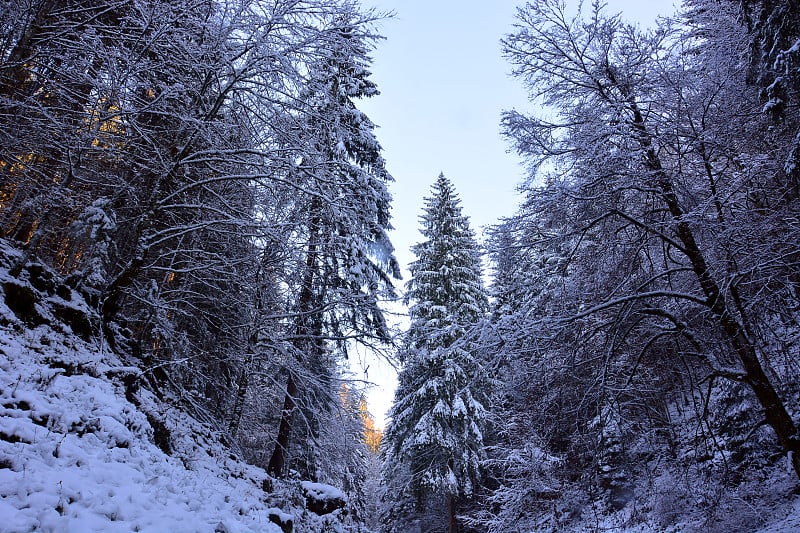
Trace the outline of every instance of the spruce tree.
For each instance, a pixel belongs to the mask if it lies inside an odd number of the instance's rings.
[[[287,145],[287,178],[294,200],[287,210],[294,229],[287,237],[288,248],[293,248],[286,266],[286,283],[290,290],[285,307],[292,311],[291,323],[287,323],[292,356],[286,365],[287,383],[279,429],[268,467],[269,474],[280,478],[292,469],[309,478],[316,478],[314,461],[307,458],[317,452],[314,444],[321,430],[320,423],[339,402],[336,372],[337,356],[346,354],[350,342],[390,342],[390,334],[378,301],[395,295],[390,277],[400,278],[399,270],[388,235],[390,196],[387,185],[391,178],[386,168],[371,120],[356,107],[356,100],[378,95],[377,87],[370,79],[368,51],[374,38],[358,12],[345,10],[330,21],[325,31],[327,41],[309,65],[309,76],[301,99],[303,109],[296,126],[299,131],[300,151]],[[304,424],[296,424],[296,415],[303,417]]]
[[[421,232],[426,240],[412,248],[418,259],[410,265],[411,278],[407,285],[406,303],[410,303],[410,323],[402,356],[404,362],[386,436],[387,482],[397,488],[398,481],[392,473],[405,472],[401,483],[406,499],[392,494],[393,500],[399,505],[407,504],[409,497],[416,501],[416,520],[424,517],[425,529],[457,531],[457,503],[470,497],[478,477],[483,444],[481,429],[485,415],[479,368],[464,333],[484,316],[488,307],[487,294],[482,282],[479,248],[466,216],[462,215],[460,201],[451,182],[441,173],[432,189],[421,218]],[[442,517],[446,506],[446,523],[439,527],[433,517]],[[389,508],[387,516],[399,516]]]

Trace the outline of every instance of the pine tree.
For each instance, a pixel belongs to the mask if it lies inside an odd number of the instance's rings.
[[[482,282],[480,252],[467,217],[462,214],[459,199],[451,182],[441,173],[432,189],[432,196],[426,199],[421,231],[426,240],[412,248],[418,259],[409,266],[412,276],[407,285],[407,303],[414,303],[410,307],[411,324],[407,334],[403,356],[404,364],[391,413],[392,420],[386,432],[386,453],[392,467],[385,470],[390,479],[394,472],[408,472],[404,484],[404,493],[416,499],[416,513],[441,514],[445,501],[447,508],[447,529],[452,532],[459,530],[456,515],[458,502],[470,497],[479,476],[479,464],[483,453],[481,428],[485,415],[479,367],[465,338],[466,331],[484,316],[488,307],[487,294]],[[426,528],[436,527],[426,518]],[[388,480],[396,486],[397,480]]]
[[[304,444],[299,431],[307,430],[306,442],[313,442],[319,430],[318,415],[338,402],[332,382],[336,369],[336,355],[346,354],[348,342],[389,342],[389,333],[378,300],[393,295],[391,276],[399,278],[399,270],[388,235],[390,196],[387,185],[391,178],[386,169],[372,121],[356,107],[355,99],[378,95],[377,87],[369,78],[369,48],[375,38],[357,12],[344,10],[325,29],[328,40],[310,65],[306,91],[302,94],[303,108],[298,124],[302,153],[298,154],[291,145],[287,151],[291,162],[287,177],[296,200],[290,207],[290,219],[295,224],[289,241],[295,251],[287,266],[287,286],[292,287],[286,305],[294,314],[288,327],[293,356],[286,366],[287,383],[279,430],[267,470],[275,477],[284,475],[292,462],[291,445],[293,438],[303,451],[312,446]],[[314,465],[304,461],[294,461],[291,468],[313,478]],[[305,420],[305,424],[295,424],[298,412]]]

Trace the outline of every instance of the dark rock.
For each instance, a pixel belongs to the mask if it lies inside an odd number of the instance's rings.
[[[63,375],[68,376],[81,375],[85,374],[94,377],[99,377],[95,367],[90,364],[84,364],[52,358],[46,358],[42,361],[52,368],[63,370]]]
[[[306,501],[306,508],[310,511],[320,516],[331,513],[346,506],[346,500],[343,494],[340,490],[332,486],[319,483],[313,483],[305,481],[301,483]]]
[[[141,375],[137,372],[133,372],[126,368],[121,369],[111,369],[106,372],[106,376],[110,379],[121,382],[124,386],[126,399],[131,403],[138,406],[139,405],[139,401],[136,395],[140,387],[140,383],[139,379]]]
[[[21,442],[27,444],[32,444],[30,442],[20,436],[13,433],[7,433],[4,431],[0,431],[0,440],[2,440],[13,444]]]
[[[28,272],[31,285],[41,292],[52,294],[55,289],[56,285],[55,279],[53,273],[43,265],[36,263],[26,265],[25,270]]]
[[[153,436],[154,442],[166,455],[172,455],[171,433],[165,424],[165,423],[149,413],[145,413],[147,419],[153,430],[154,434]]]
[[[293,518],[285,513],[280,513],[276,511],[270,511],[268,515],[269,521],[279,526],[284,533],[293,533]]]
[[[48,322],[36,309],[39,298],[36,292],[30,287],[18,284],[12,281],[8,281],[3,284],[3,289],[5,293],[5,303],[17,317],[28,325],[33,327],[44,324]]]
[[[51,302],[54,315],[65,324],[77,335],[86,341],[90,340],[94,332],[91,322],[85,312],[79,309],[56,302]]]
[[[59,284],[55,289],[56,295],[65,300],[69,302],[72,298],[72,290],[68,286],[63,284]]]
[[[11,409],[29,411],[31,410],[31,405],[27,401],[23,400],[17,401],[11,401],[3,404],[3,407],[7,409]]]

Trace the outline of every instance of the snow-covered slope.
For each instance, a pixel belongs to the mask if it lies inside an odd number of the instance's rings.
[[[126,377],[136,376],[138,369],[125,367],[98,342],[86,341],[73,334],[70,327],[55,318],[49,297],[64,307],[85,308],[79,296],[62,288],[62,296],[50,296],[37,290],[26,280],[12,280],[6,275],[0,280],[6,288],[15,285],[36,296],[35,310],[38,317],[25,320],[0,300],[0,493],[0,530],[11,532],[24,531],[82,532],[91,531],[209,531],[282,531],[269,520],[270,507],[260,484],[267,474],[232,458],[221,444],[200,437],[200,424],[179,413],[172,419],[176,436],[184,433],[171,457],[155,444],[155,431],[144,410],[156,408],[155,400],[144,390],[137,391],[138,407],[126,398]],[[12,306],[25,305],[11,300]]]
[[[282,531],[269,521],[264,492],[254,482],[265,474],[225,457],[199,449],[180,459],[168,456],[153,443],[153,431],[145,415],[125,398],[124,389],[108,378],[118,369],[95,348],[56,333],[45,325],[16,335],[6,331],[0,332],[0,514],[2,531],[121,531],[277,531]],[[75,372],[75,368],[88,369],[91,373]]]
[[[335,513],[321,518],[305,510],[300,482],[284,483],[270,479],[264,471],[240,461],[212,429],[171,404],[161,401],[139,384],[139,368],[124,365],[93,332],[93,316],[82,298],[52,273],[38,266],[26,267],[16,279],[7,274],[9,266],[21,255],[0,240],[0,531],[7,532],[145,532],[282,532],[269,518],[294,521],[295,531],[338,530]]]

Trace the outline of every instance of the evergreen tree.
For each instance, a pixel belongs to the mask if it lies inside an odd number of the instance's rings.
[[[386,184],[390,181],[371,120],[356,107],[355,100],[378,95],[377,87],[369,78],[369,48],[376,36],[370,33],[363,14],[345,9],[325,27],[326,42],[309,66],[309,78],[302,96],[303,108],[296,127],[300,131],[301,153],[294,151],[294,144],[288,147],[287,178],[295,199],[288,208],[288,218],[295,226],[287,241],[293,250],[285,268],[288,292],[286,306],[292,312],[287,328],[292,354],[286,365],[287,383],[279,430],[267,470],[276,477],[286,474],[289,467],[308,477],[315,477],[315,465],[297,455],[307,455],[320,431],[319,417],[338,404],[334,379],[338,355],[346,354],[347,342],[389,342],[389,332],[378,303],[381,298],[393,295],[391,276],[399,278],[399,270],[388,235],[390,195]],[[298,413],[304,420],[305,424],[295,424]],[[300,450],[291,451],[293,439]]]
[[[411,322],[402,359],[405,365],[399,376],[399,383],[391,413],[392,420],[386,432],[387,477],[391,478],[394,472],[407,472],[403,487],[405,494],[415,499],[417,518],[423,513],[441,516],[445,502],[447,506],[447,529],[452,532],[459,530],[456,515],[458,503],[471,496],[478,477],[483,444],[481,429],[485,415],[479,366],[465,337],[466,331],[484,316],[488,307],[488,297],[481,278],[481,260],[478,246],[468,220],[461,212],[460,201],[451,182],[441,173],[432,189],[432,196],[426,199],[421,231],[426,240],[412,247],[418,259],[410,267],[412,276],[407,285],[407,303],[414,303],[410,307]],[[437,528],[431,519],[425,519],[426,528]],[[393,495],[397,502],[408,502]],[[392,485],[397,486],[397,480],[389,479]]]

